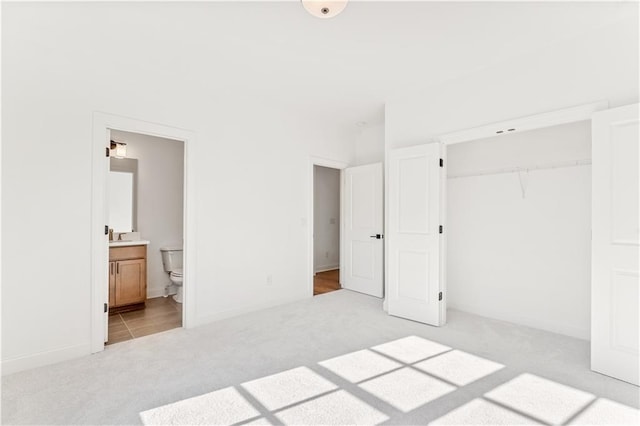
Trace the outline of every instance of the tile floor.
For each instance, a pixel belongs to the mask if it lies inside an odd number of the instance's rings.
[[[334,270],[326,271],[316,273],[314,277],[314,295],[317,295],[326,293],[341,289],[342,288],[339,282],[339,269]]]
[[[146,300],[146,309],[116,314],[109,315],[109,332],[107,344],[112,344],[160,332],[183,326],[182,325],[182,305],[174,301],[172,297],[160,297]]]

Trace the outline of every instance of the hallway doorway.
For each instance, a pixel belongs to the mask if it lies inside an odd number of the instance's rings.
[[[313,231],[314,235],[313,244],[313,270],[314,274],[313,287],[313,296],[341,289],[339,280],[340,268],[340,214],[341,210],[340,199],[340,192],[341,170],[317,165],[314,165],[313,176]]]

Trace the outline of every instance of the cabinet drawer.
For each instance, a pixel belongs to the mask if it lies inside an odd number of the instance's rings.
[[[114,261],[131,259],[135,259],[146,258],[146,245],[140,245],[138,246],[114,247],[109,248],[109,261]]]

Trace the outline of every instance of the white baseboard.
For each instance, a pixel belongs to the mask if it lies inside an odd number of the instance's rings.
[[[163,287],[159,288],[148,288],[147,291],[147,298],[149,299],[154,298],[163,297],[168,294],[165,293],[165,289],[166,288]],[[171,294],[175,294],[175,292],[171,293],[168,293]]]
[[[242,307],[223,311],[211,315],[199,316],[194,321],[193,327],[203,325],[249,313],[291,303],[302,300],[307,299],[312,296],[306,295],[297,296],[278,300],[274,300]]]
[[[316,268],[314,273],[324,272],[334,270],[339,269],[339,264],[335,264],[333,265],[319,266]]]
[[[91,354],[91,347],[90,343],[66,347],[38,353],[31,355],[4,360],[2,362],[2,376],[43,366],[54,364],[65,361],[86,356]]]

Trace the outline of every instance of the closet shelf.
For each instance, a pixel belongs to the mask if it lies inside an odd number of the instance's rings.
[[[451,179],[476,176],[490,175],[514,173],[554,169],[581,166],[591,165],[591,159],[583,159],[577,160],[559,162],[549,163],[543,165],[521,166],[484,170],[448,175],[447,178]]]

